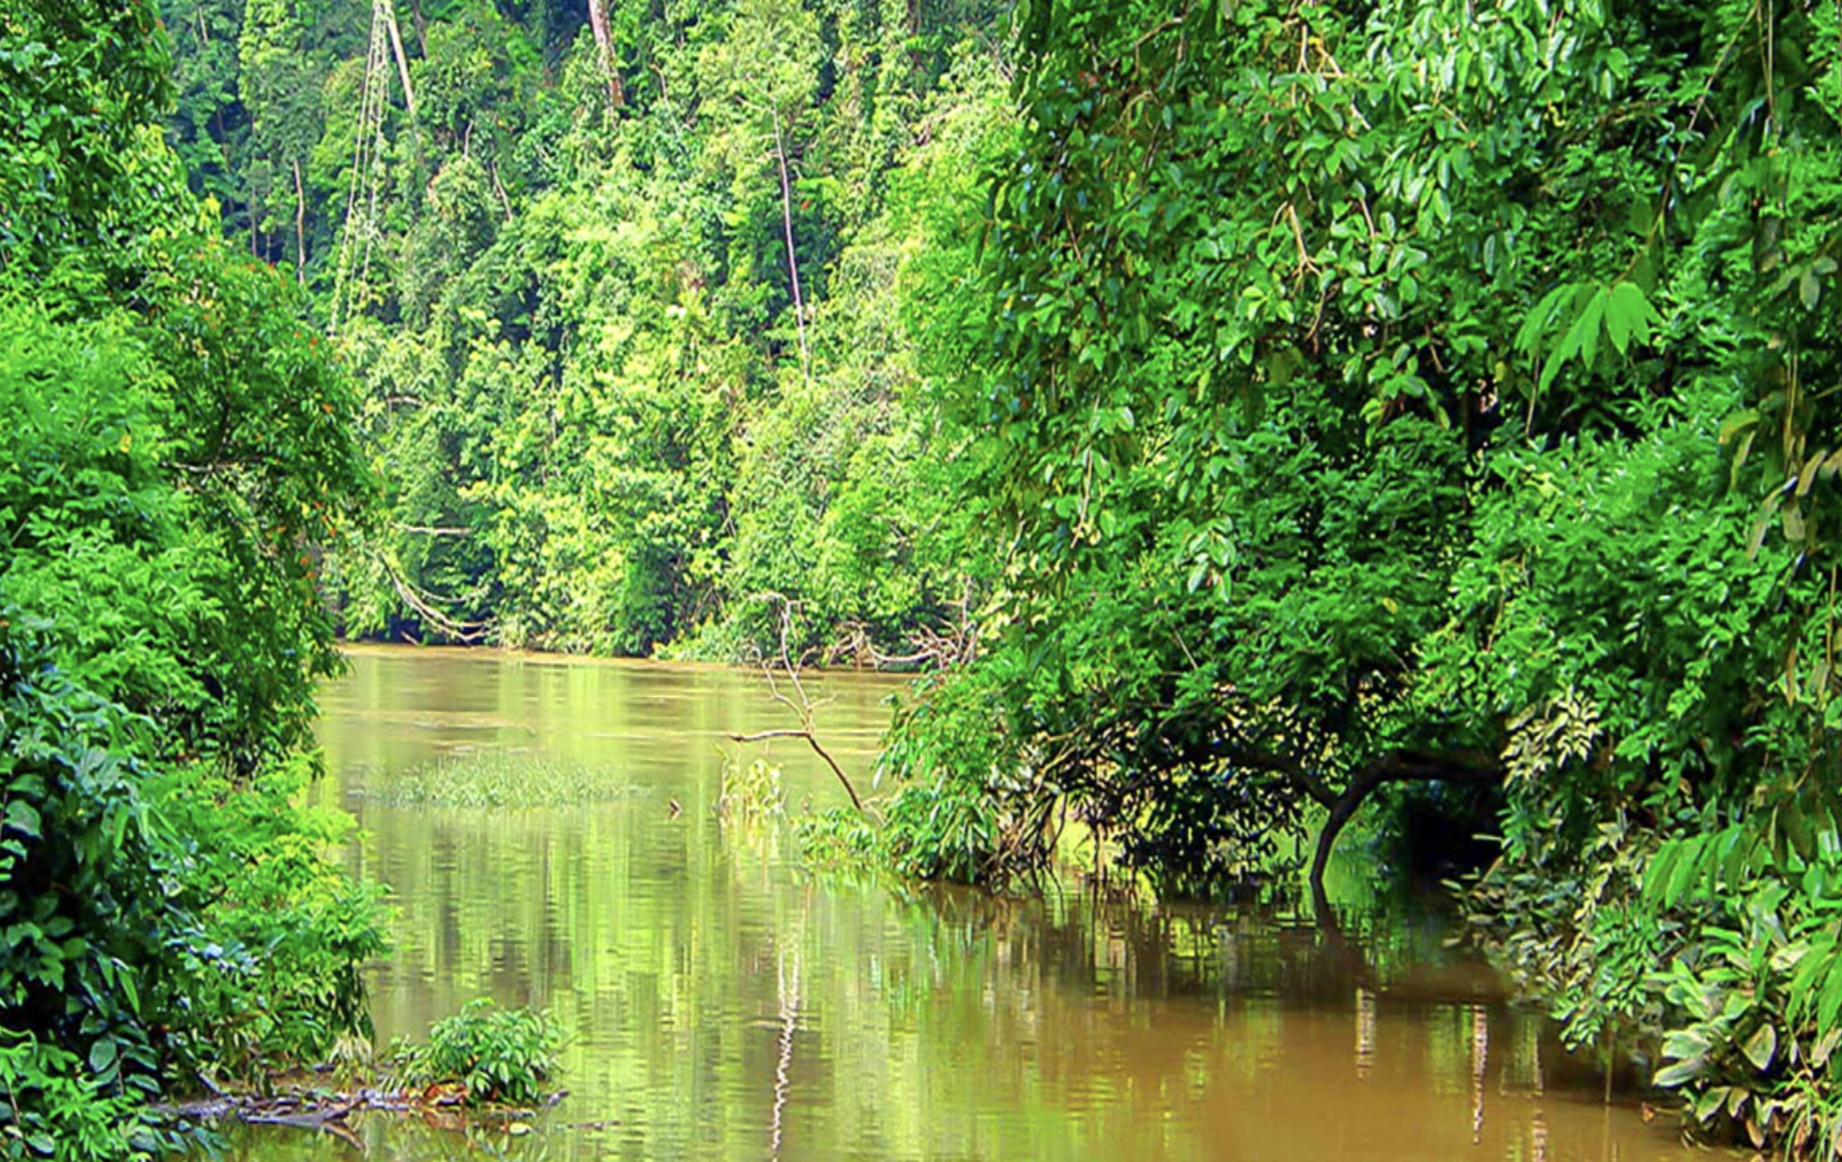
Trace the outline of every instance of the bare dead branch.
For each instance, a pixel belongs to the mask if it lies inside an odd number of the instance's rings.
[[[800,671],[808,656],[803,654],[796,663],[790,652],[791,620],[794,603],[780,593],[766,592],[756,596],[777,605],[779,614],[778,641],[778,660],[792,686],[798,702],[781,691],[772,662],[763,661],[762,666],[773,698],[795,713],[801,722],[799,729],[782,729],[728,736],[733,741],[744,744],[779,738],[802,738],[829,767],[845,790],[853,805],[860,813],[864,811],[864,805],[852,782],[840,765],[818,740],[814,729],[813,704],[800,677]]]
[[[854,807],[860,812],[864,811],[864,806],[852,783],[840,766],[809,729],[794,730],[783,729],[743,734],[729,734],[730,740],[739,743],[753,743],[779,738],[799,738],[805,740],[812,749],[832,770],[852,801]]]

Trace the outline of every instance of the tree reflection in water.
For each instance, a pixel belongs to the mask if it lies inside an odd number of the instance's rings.
[[[721,735],[771,723],[778,708],[750,676],[705,669],[481,660],[478,655],[374,651],[326,696],[327,799],[356,805],[368,837],[349,858],[396,889],[398,954],[371,976],[379,1033],[413,1035],[475,995],[549,1006],[575,1034],[562,1063],[570,1097],[529,1137],[495,1144],[506,1156],[572,1162],[594,1159],[1000,1159],[1266,1162],[1280,1158],[1399,1160],[1687,1159],[1666,1128],[1599,1104],[1596,1069],[1569,1068],[1538,1015],[1507,1005],[1493,974],[1448,947],[1441,917],[1374,897],[1360,863],[1332,882],[1329,914],[1281,897],[1228,906],[1157,903],[1130,887],[1072,875],[1040,896],[1010,899],[951,889],[903,889],[814,878],[797,867],[794,844],[721,818]],[[515,744],[624,783],[629,792],[571,808],[490,811],[390,806],[365,797],[365,786],[453,747]],[[826,728],[850,769],[869,769],[890,685],[830,679]],[[468,1148],[455,1137],[372,1120],[354,1127],[375,1162],[460,1157]],[[790,801],[838,802],[836,779],[797,742],[778,753]],[[333,1161],[330,1142],[268,1133],[236,1144],[233,1158]],[[602,1131],[565,1130],[562,1125],[607,1121]]]

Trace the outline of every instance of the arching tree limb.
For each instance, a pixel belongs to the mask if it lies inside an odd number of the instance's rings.
[[[808,727],[796,730],[787,729],[758,732],[747,734],[729,734],[730,740],[739,743],[751,743],[780,738],[800,738],[805,740],[812,749],[832,770],[850,798],[854,807],[860,812],[864,810],[863,804],[851,781],[833,757],[825,749]]]
[[[1502,779],[1503,770],[1499,761],[1483,752],[1464,751],[1445,756],[1419,752],[1404,752],[1379,760],[1358,772],[1328,804],[1330,814],[1318,835],[1308,880],[1315,898],[1321,897],[1323,879],[1331,852],[1340,833],[1371,793],[1386,782],[1493,782]]]

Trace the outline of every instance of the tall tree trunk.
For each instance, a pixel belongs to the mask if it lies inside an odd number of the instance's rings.
[[[810,371],[802,295],[791,215],[790,181],[784,141],[778,109],[773,112],[775,140],[775,152],[781,186],[784,234],[800,352],[803,380],[810,383]]]
[[[399,28],[394,12],[394,0],[379,0],[380,8],[384,17],[405,97],[413,135],[416,122],[416,104],[407,61]]]
[[[588,0],[590,21],[609,95],[611,110],[620,108],[624,103],[624,96],[613,61],[613,53],[606,9],[606,0]]]
[[[304,235],[305,213],[304,187],[298,158],[291,160],[295,188],[297,197],[296,218],[297,242],[297,281],[304,287],[305,275],[306,255]]]

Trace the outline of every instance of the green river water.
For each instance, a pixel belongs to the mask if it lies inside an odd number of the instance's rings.
[[[387,1114],[356,1115],[345,1135],[275,1127],[234,1138],[233,1160],[434,1159],[1003,1160],[1628,1162],[1687,1159],[1667,1113],[1647,1122],[1634,1103],[1603,1104],[1593,1068],[1564,1059],[1539,1017],[1507,1004],[1488,970],[1446,946],[1444,922],[1362,898],[1369,873],[1353,858],[1342,867],[1343,940],[1330,939],[1306,920],[1256,910],[1157,905],[1068,880],[1045,897],[1011,900],[967,892],[854,885],[802,872],[789,835],[719,813],[724,754],[768,754],[783,766],[792,809],[843,803],[836,781],[797,741],[737,749],[725,734],[796,725],[756,675],[718,669],[564,660],[478,651],[363,649],[323,696],[320,735],[332,774],[315,792],[353,811],[364,830],[347,855],[353,869],[391,885],[396,954],[369,975],[379,1040],[416,1035],[475,996],[547,1007],[570,1031],[560,1082],[570,1092],[525,1135],[455,1130]],[[561,806],[401,804],[405,776],[504,752],[593,782],[595,792]],[[893,682],[838,675],[817,684],[820,736],[865,790]]]

